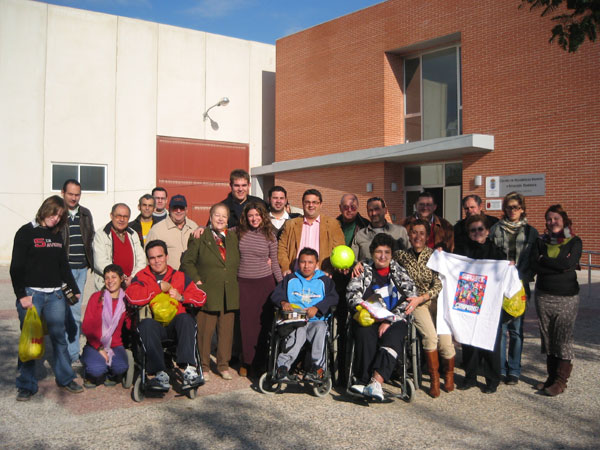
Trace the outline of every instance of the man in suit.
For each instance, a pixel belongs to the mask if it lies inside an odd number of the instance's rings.
[[[307,247],[315,249],[320,256],[321,270],[330,274],[334,273],[330,260],[331,251],[337,246],[345,244],[344,235],[338,221],[336,219],[321,215],[322,194],[314,188],[305,191],[302,198],[304,216],[288,220],[281,235],[278,246],[278,260],[284,276],[297,269],[297,257],[302,248]]]

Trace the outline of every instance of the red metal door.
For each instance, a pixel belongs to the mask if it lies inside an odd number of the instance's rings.
[[[200,225],[204,225],[208,220],[210,206],[224,199],[230,191],[229,182],[229,173],[235,169],[243,169],[248,170],[249,162],[249,146],[246,144],[157,136],[157,186],[163,187],[168,191],[169,198],[179,193],[186,197],[188,204],[188,216]]]

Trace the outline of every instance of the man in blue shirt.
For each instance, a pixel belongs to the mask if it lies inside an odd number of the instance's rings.
[[[332,306],[338,304],[338,295],[335,289],[335,285],[329,276],[317,268],[318,264],[318,254],[316,250],[306,247],[300,251],[298,261],[298,270],[285,276],[282,282],[278,284],[271,297],[274,304],[278,305],[283,311],[305,310],[308,318],[306,325],[296,328],[284,339],[283,350],[277,357],[277,379],[281,381],[292,381],[296,378],[288,372],[307,339],[311,344],[311,369],[303,378],[308,381],[317,381],[323,378],[326,359],[325,348],[325,342],[327,331],[326,315]]]

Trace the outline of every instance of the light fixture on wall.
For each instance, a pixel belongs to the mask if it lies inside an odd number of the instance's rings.
[[[474,178],[474,186],[479,187],[480,185],[481,187],[483,183],[482,179],[483,180],[481,175],[476,175]]]
[[[226,106],[228,105],[230,101],[228,97],[223,97],[220,101],[210,107],[204,112],[203,116],[203,120],[206,121],[207,117],[210,120],[211,126],[214,130],[218,130],[219,126],[217,122],[212,119],[208,114],[210,110],[216,107],[222,106]]]
[[[373,190],[373,183],[368,182],[367,184],[366,182],[366,192],[372,192]]]

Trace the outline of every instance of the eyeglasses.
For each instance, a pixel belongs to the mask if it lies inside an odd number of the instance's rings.
[[[356,205],[342,205],[342,209],[345,211],[356,211],[357,209]]]
[[[508,210],[519,210],[523,208],[519,205],[509,205],[505,208]]]
[[[473,227],[475,228],[470,228],[469,231],[471,233],[481,232],[485,231],[485,228],[483,227]]]
[[[425,207],[430,208],[434,206],[434,204],[432,203],[419,203],[418,202],[417,207]]]

